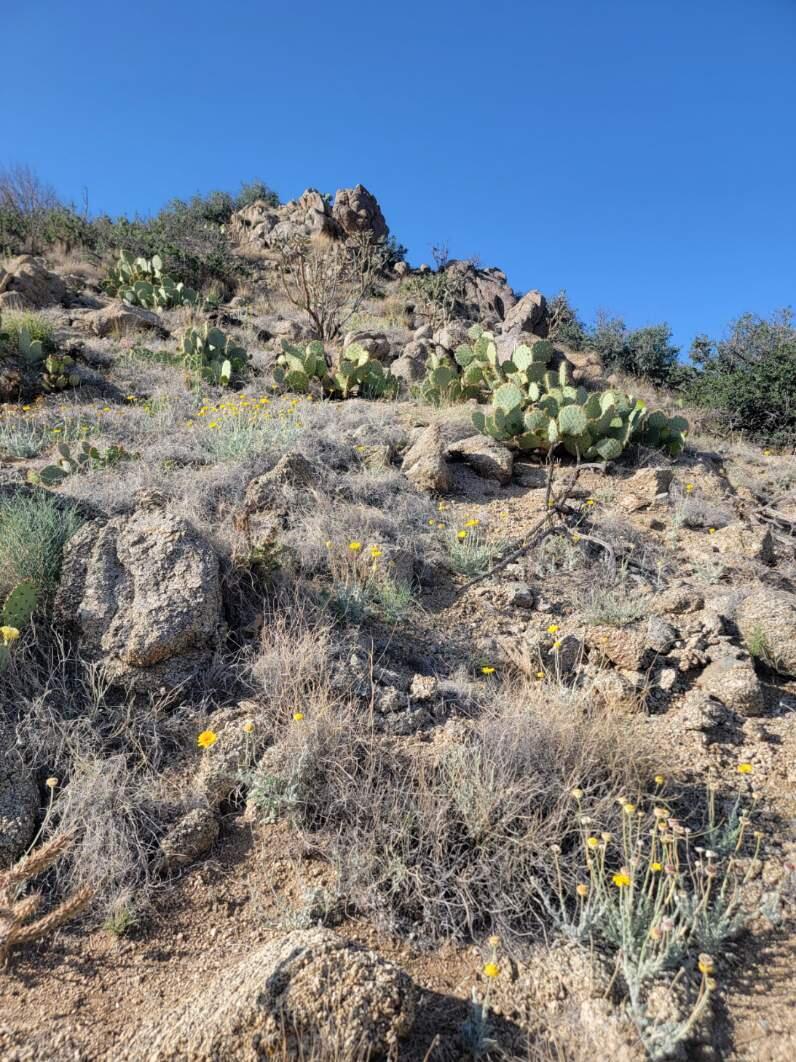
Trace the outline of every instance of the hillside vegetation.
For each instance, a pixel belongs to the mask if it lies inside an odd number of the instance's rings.
[[[744,312],[721,339],[698,338],[685,364],[665,323],[631,331],[619,318],[583,323],[564,293],[514,292],[503,271],[435,252],[434,266],[410,267],[374,196],[361,185],[326,196],[312,189],[285,205],[262,183],[171,204],[151,219],[95,218],[65,205],[27,169],[0,176],[0,896],[0,1057],[12,1059],[540,1059],[793,1058],[795,1043],[793,961],[796,578],[796,329],[787,310],[766,319]]]

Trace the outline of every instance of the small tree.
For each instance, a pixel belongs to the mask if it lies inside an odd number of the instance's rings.
[[[333,340],[340,334],[344,326],[372,291],[376,279],[387,261],[387,250],[382,241],[375,241],[365,233],[345,242],[322,237],[285,239],[278,247],[277,268],[285,295],[292,304],[308,315],[314,335],[320,340]]]

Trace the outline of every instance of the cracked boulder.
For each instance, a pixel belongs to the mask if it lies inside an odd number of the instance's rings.
[[[55,619],[78,638],[84,658],[103,664],[111,681],[142,691],[172,687],[196,678],[211,658],[221,618],[221,596],[218,558],[209,543],[184,519],[157,508],[115,517],[103,524],[89,522],[76,533],[65,550],[61,581],[55,604]]]

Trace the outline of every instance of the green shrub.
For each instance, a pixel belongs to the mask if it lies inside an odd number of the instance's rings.
[[[686,390],[687,401],[717,411],[716,430],[740,431],[751,437],[787,447],[796,444],[796,328],[790,311],[782,310],[767,320],[748,313],[735,321],[726,339],[714,343],[703,335],[696,338],[690,355],[700,369]]]
[[[666,383],[677,366],[679,348],[673,345],[670,326],[664,323],[629,331],[621,318],[609,318],[601,312],[588,336],[588,345],[600,354],[607,369],[649,379],[658,383]]]

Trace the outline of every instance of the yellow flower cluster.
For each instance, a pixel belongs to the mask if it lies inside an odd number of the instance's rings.
[[[18,640],[20,636],[19,630],[14,627],[5,625],[0,627],[0,639],[3,645],[8,645]]]
[[[298,396],[283,404],[277,405],[270,396],[253,397],[242,394],[232,399],[223,401],[215,405],[204,403],[196,413],[196,419],[189,419],[185,425],[190,428],[196,426],[197,420],[201,421],[203,426],[211,430],[220,430],[226,423],[233,422],[238,423],[242,421],[252,425],[271,420],[288,419],[297,416],[299,412],[299,404],[303,401],[310,401],[309,397]]]

